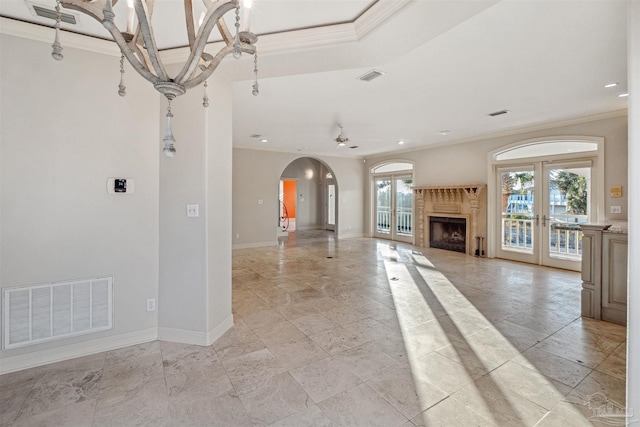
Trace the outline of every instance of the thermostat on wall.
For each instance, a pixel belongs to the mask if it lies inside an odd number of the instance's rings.
[[[108,193],[133,193],[135,189],[134,180],[130,178],[108,178],[107,183],[107,189]]]

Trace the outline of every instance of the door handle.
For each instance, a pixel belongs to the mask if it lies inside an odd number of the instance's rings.
[[[546,215],[543,215],[542,222],[543,227],[546,227],[546,222],[547,218]]]
[[[538,226],[539,224],[539,215],[536,215],[535,218],[535,226]]]

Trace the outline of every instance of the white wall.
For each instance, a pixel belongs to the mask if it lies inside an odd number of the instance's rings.
[[[366,158],[367,169],[363,172],[369,188],[368,178],[370,166],[387,159],[414,161],[414,186],[488,183],[487,157],[489,152],[516,142],[542,137],[568,135],[592,136],[605,137],[605,210],[607,219],[625,220],[627,216],[628,189],[624,188],[627,180],[627,116],[616,117],[503,136],[478,140],[470,142],[401,153]],[[614,199],[610,198],[608,188],[616,185],[623,185],[623,197]],[[608,214],[611,204],[622,206],[622,214]],[[368,212],[370,201],[369,189],[367,190],[365,208]],[[367,231],[369,226],[367,217]]]
[[[276,232],[278,225],[278,186],[281,174],[290,163],[303,155],[270,151],[241,149],[233,149],[233,224],[232,231],[234,247],[272,245],[276,244]],[[338,193],[338,237],[362,236],[363,232],[363,160],[334,157],[312,156],[316,159],[324,163],[333,171],[337,181]],[[258,204],[258,200],[263,200],[263,205]]]
[[[202,92],[196,89],[173,101],[174,125],[178,154],[173,160],[161,157],[166,100],[126,64],[127,97],[118,97],[119,57],[65,47],[63,62],[52,60],[50,44],[1,35],[0,66],[1,101],[0,108],[0,283],[3,288],[107,275],[114,275],[114,328],[108,331],[0,352],[0,373],[160,338],[197,344],[209,344],[233,324],[231,312],[231,175],[232,167],[231,108],[231,83],[221,76],[209,78],[209,95],[217,101],[208,109],[202,108]],[[107,194],[106,183],[110,176],[135,180],[134,194]],[[186,218],[186,203],[199,203],[200,217]],[[146,300],[156,298],[158,310],[146,312]]]
[[[101,340],[102,346],[148,339],[155,334],[157,312],[146,312],[146,299],[158,297],[158,140],[158,95],[148,83],[129,70],[126,77],[128,95],[124,98],[118,96],[119,58],[65,47],[63,62],[53,61],[50,44],[0,35],[1,46],[0,53],[0,144],[1,159],[0,283],[3,288],[107,275],[114,275],[114,328],[110,331],[0,352],[1,372],[23,363],[36,363],[40,356],[64,358],[65,349],[87,351],[89,341]],[[106,183],[109,176],[135,179],[135,194],[107,194]]]
[[[640,288],[640,266],[637,261],[640,257],[640,203],[637,196],[640,192],[640,2],[634,1],[628,1],[628,20],[628,60],[629,118],[629,160],[629,193],[635,195],[630,198],[629,209],[629,255],[628,306],[627,335],[628,339],[627,350],[627,411],[633,415],[632,421],[638,420],[640,413]]]
[[[207,326],[208,342],[216,339],[233,324],[231,299],[232,267],[232,240],[230,232],[232,221],[232,113],[230,106],[232,99],[231,85],[226,80],[209,78],[209,91],[213,107],[208,109],[206,148],[207,170],[206,180],[207,200],[206,207],[207,213],[207,256],[208,260],[207,289],[208,308],[207,313]]]
[[[159,331],[161,339],[208,346],[232,325],[231,306],[231,238],[229,231],[231,220],[231,109],[223,106],[231,104],[231,84],[223,78],[215,75],[209,79],[209,96],[212,101],[209,108],[202,107],[202,91],[195,88],[172,102],[174,133],[177,153],[174,158],[162,158],[160,162],[160,278],[159,304]],[[186,217],[186,204],[198,204],[200,217]],[[167,101],[163,100],[160,114],[165,115]],[[160,126],[164,133],[166,125],[163,120]]]

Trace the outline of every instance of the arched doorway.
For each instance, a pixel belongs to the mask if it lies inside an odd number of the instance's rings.
[[[323,162],[314,158],[306,157],[301,157],[289,163],[281,174],[278,186],[279,209],[278,214],[278,236],[280,240],[295,232],[297,240],[305,232],[316,230],[322,230],[335,235],[338,221],[338,189],[337,180],[331,168]]]
[[[603,216],[604,197],[603,138],[585,137],[552,137],[524,141],[496,150],[489,154],[490,182],[488,186],[489,235],[493,236],[490,256],[530,263],[562,268],[579,271],[581,267],[582,237],[579,224],[596,221]]]

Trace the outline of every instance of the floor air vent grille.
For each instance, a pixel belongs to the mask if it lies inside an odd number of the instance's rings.
[[[9,349],[53,340],[111,329],[113,321],[113,277],[104,277],[25,287],[9,288],[3,290],[3,349]]]

